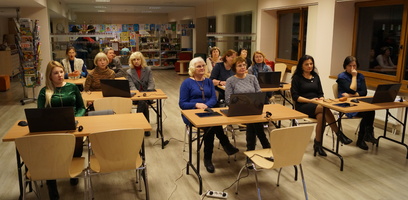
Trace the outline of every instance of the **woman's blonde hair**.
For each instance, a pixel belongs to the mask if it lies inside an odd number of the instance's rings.
[[[102,52],[100,52],[95,56],[94,61],[95,66],[97,66],[97,61],[101,59],[105,59],[109,64],[109,60],[106,54]]]
[[[253,55],[253,56],[252,60],[254,64],[256,63],[255,59],[255,55],[258,54],[262,55],[263,57],[263,62],[261,63],[265,63],[265,59],[266,59],[265,55],[260,51],[255,51]]]
[[[189,70],[188,72],[191,78],[192,76],[193,78],[196,68],[195,64],[201,61],[202,62],[205,64],[205,62],[202,57],[197,57],[193,58],[190,62],[189,66]],[[204,67],[206,67],[205,65]]]
[[[129,66],[130,68],[134,68],[136,66],[134,66],[132,61],[136,59],[136,58],[140,58],[141,60],[141,64],[142,68],[143,68],[147,67],[147,63],[146,60],[141,52],[137,51],[137,52],[132,53],[129,58]]]
[[[53,69],[58,67],[62,69],[64,71],[64,75],[65,73],[64,68],[61,63],[60,63],[56,61],[50,61],[47,66],[46,71],[46,76],[45,74],[46,80],[46,84],[45,99],[45,103],[44,107],[51,107],[51,98],[55,91],[55,87],[52,80],[51,81],[51,77]]]

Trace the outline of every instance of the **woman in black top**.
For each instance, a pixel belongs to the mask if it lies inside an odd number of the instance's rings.
[[[322,126],[323,109],[325,109],[325,119],[331,128],[337,135],[342,143],[348,144],[353,141],[346,137],[338,127],[335,122],[334,116],[330,110],[314,103],[314,101],[324,100],[324,96],[322,87],[320,79],[318,75],[315,71],[314,61],[313,57],[308,55],[304,55],[299,61],[295,72],[292,78],[291,92],[293,100],[295,103],[295,108],[296,110],[306,114],[311,118],[317,118],[316,134],[314,142],[314,156],[317,152],[321,156],[327,156],[322,147],[322,139],[323,135]]]

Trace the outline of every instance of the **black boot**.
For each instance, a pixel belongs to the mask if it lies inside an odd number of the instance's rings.
[[[322,147],[322,143],[315,140],[314,141],[314,147],[313,145],[314,151],[314,155],[315,157],[317,152],[320,156],[327,156],[327,155],[323,149]]]
[[[204,159],[204,166],[205,166],[207,171],[210,173],[214,173],[215,169],[215,168],[211,160],[212,159]]]
[[[343,132],[339,130],[336,134],[340,142],[346,145],[352,143],[352,140],[350,139],[346,136],[345,136]]]
[[[368,150],[368,147],[365,142],[363,138],[364,138],[365,134],[365,132],[360,131],[358,134],[358,138],[356,143],[356,147],[357,146],[362,149],[364,150]]]
[[[364,141],[374,143],[372,144],[377,144],[378,142],[378,141],[374,136],[373,130],[374,131],[373,127],[371,127],[367,126],[365,129]]]
[[[240,152],[238,151],[240,150],[235,147],[230,143],[229,143],[223,146],[224,151],[228,154],[226,155],[232,155],[238,152]]]
[[[48,189],[49,197],[50,200],[59,200],[59,195],[57,187],[56,180],[48,180],[46,181]]]

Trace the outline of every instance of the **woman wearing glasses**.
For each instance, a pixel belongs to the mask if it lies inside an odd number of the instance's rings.
[[[180,91],[179,105],[181,109],[201,109],[210,108],[214,106],[217,102],[216,97],[214,86],[211,80],[204,77],[206,64],[201,57],[196,57],[190,61],[189,70],[190,79],[189,77],[181,84]],[[212,156],[214,144],[214,135],[216,135],[219,140],[225,151],[228,155],[232,155],[240,151],[230,143],[228,138],[225,134],[221,126],[215,126],[213,127],[209,127],[204,129],[205,132],[203,140],[204,140],[204,164],[208,172],[213,173],[215,170],[214,166],[212,162]],[[189,125],[191,123],[183,116],[182,116],[185,124]]]

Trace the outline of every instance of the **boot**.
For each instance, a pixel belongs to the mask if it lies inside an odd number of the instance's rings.
[[[226,155],[232,155],[240,151],[238,150],[240,149],[238,149],[231,144],[232,143],[226,143],[228,144],[224,145],[223,146],[224,151],[228,154]]]
[[[351,143],[353,141],[350,139],[346,136],[345,136],[343,132],[339,130],[336,134],[340,142],[346,145]]]
[[[314,155],[315,157],[317,152],[320,156],[327,156],[327,155],[323,149],[322,147],[322,143],[315,140],[314,141],[314,146],[313,144],[314,151]]]
[[[205,166],[207,171],[210,173],[214,173],[215,169],[215,168],[211,160],[212,159],[204,159],[204,166]]]
[[[358,138],[356,143],[356,147],[357,146],[362,149],[364,150],[368,150],[368,147],[365,142],[363,138],[365,137],[365,132],[361,132],[361,130],[358,134]]]
[[[373,129],[374,131],[373,127],[371,127],[367,126],[365,129],[364,141],[374,143],[372,144],[377,144],[378,142],[378,141],[374,136]]]

